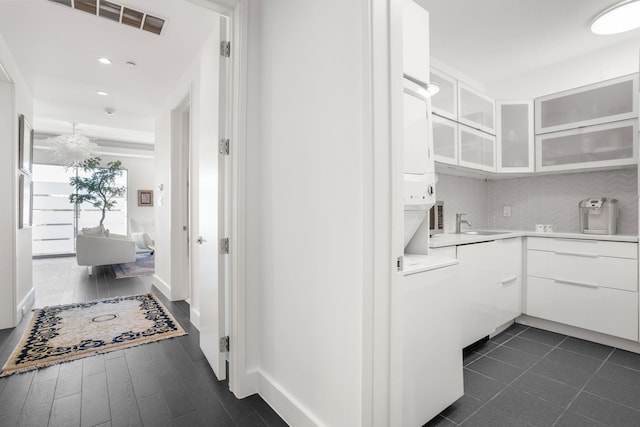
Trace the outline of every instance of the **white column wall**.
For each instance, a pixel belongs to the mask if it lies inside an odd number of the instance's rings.
[[[29,122],[33,124],[33,105],[31,93],[8,47],[0,34],[0,64],[5,68],[14,84],[12,91],[9,84],[3,84],[2,97],[0,108],[0,148],[1,152],[0,163],[0,199],[8,203],[11,208],[0,210],[0,240],[2,244],[2,257],[0,257],[0,274],[3,278],[0,287],[0,329],[15,326],[19,320],[17,313],[18,306],[26,304],[28,309],[33,302],[31,243],[31,228],[17,229],[18,201],[18,170],[17,166],[18,150],[18,115],[22,113]]]
[[[284,396],[306,415],[305,421],[288,418],[295,426],[305,422],[336,427],[361,425],[362,409],[363,276],[364,180],[363,158],[365,107],[365,96],[363,92],[366,1],[269,0],[251,2],[248,75],[249,83],[247,146],[247,273],[248,343],[260,342],[259,350],[249,344],[248,367],[257,363],[261,377],[259,393],[279,411],[286,412],[274,396]]]

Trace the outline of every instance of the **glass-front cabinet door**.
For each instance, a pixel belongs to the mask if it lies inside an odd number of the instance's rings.
[[[495,104],[493,99],[485,95],[462,82],[458,82],[458,121],[470,127],[495,135]]]
[[[619,166],[637,163],[638,154],[637,149],[638,127],[636,119],[622,121],[539,135],[536,136],[536,171],[544,171],[565,170],[587,168],[615,166]]]
[[[460,124],[459,127],[459,165],[475,169],[491,172],[496,172],[495,159],[495,145],[496,141],[495,136],[486,133]]]
[[[546,133],[615,121],[629,119],[637,116],[638,86],[638,74],[632,74],[586,86],[535,99],[536,117],[536,134]]]
[[[497,172],[534,172],[534,147],[533,102],[529,100],[523,101],[496,101],[497,123]]]
[[[458,125],[456,122],[440,117],[436,115],[432,115],[434,151],[434,160],[438,162],[454,165],[458,165]]]
[[[432,68],[430,72],[430,83],[432,83],[439,87],[439,92],[432,96],[431,99],[433,113],[452,120],[457,120],[457,80],[454,78],[438,70]]]

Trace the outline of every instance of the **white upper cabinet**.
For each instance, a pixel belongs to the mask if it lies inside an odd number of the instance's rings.
[[[534,172],[534,154],[533,101],[496,101],[497,121],[497,172]]]
[[[458,125],[456,122],[434,115],[433,114],[432,119],[434,154],[434,160],[438,162],[454,165],[458,165]]]
[[[460,124],[459,127],[459,165],[475,169],[491,172],[496,172],[495,159],[495,136],[477,130]]]
[[[458,121],[461,123],[476,129],[495,135],[495,104],[493,99],[485,95],[462,82],[458,82]]]
[[[453,120],[457,120],[457,80],[454,78],[446,74],[432,68],[430,74],[430,82],[438,86],[439,88],[439,92],[432,96],[431,99],[433,112],[438,115]]]
[[[638,74],[625,76],[539,98],[535,99],[536,134],[558,131],[637,117]]]
[[[637,119],[628,120],[539,135],[536,136],[536,171],[550,171],[612,166],[618,166],[636,163],[638,155],[637,150]]]
[[[426,84],[429,84],[429,71],[430,67],[429,58],[429,14],[425,9],[411,0],[403,0],[403,70],[405,74]]]

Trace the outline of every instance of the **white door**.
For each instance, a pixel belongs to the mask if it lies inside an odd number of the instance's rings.
[[[220,338],[226,336],[226,306],[225,299],[227,256],[220,249],[220,239],[227,237],[226,226],[226,196],[228,187],[226,176],[228,156],[219,152],[219,141],[225,138],[225,103],[228,73],[228,59],[221,57],[216,50],[216,55],[208,55],[208,59],[202,62],[201,77],[201,90],[203,95],[200,103],[201,125],[199,137],[198,164],[198,225],[197,252],[198,264],[196,280],[199,284],[200,316],[200,345],[218,380],[226,379],[225,352],[220,351]],[[226,18],[220,18],[220,31],[215,33],[221,36],[210,45],[217,49],[221,40],[226,40]]]

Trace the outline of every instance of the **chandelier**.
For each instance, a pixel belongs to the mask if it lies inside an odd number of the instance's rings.
[[[96,156],[96,152],[98,147],[94,141],[83,135],[75,133],[76,124],[74,122],[72,134],[62,135],[46,139],[44,142],[49,145],[53,158],[60,162],[68,168],[78,166],[88,159]]]

